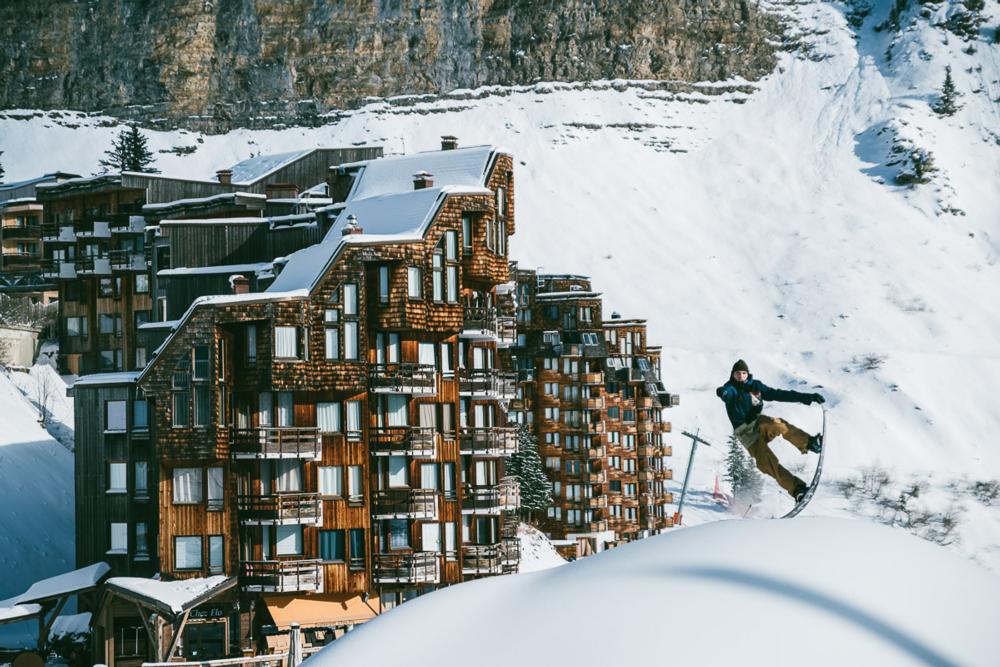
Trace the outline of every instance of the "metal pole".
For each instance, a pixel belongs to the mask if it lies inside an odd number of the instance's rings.
[[[691,434],[685,431],[681,434],[692,439],[692,445],[683,485],[680,499],[677,510],[674,515],[674,520],[676,525],[681,525],[682,521],[682,512],[694,459],[698,444],[702,443],[709,447],[712,444],[704,440],[699,437],[700,427],[695,434]]]

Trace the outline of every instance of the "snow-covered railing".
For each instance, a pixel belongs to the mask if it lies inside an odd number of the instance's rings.
[[[459,384],[460,394],[502,400],[512,399],[515,395],[515,374],[494,369],[464,369],[459,371]]]
[[[503,555],[500,543],[486,545],[462,545],[462,570],[464,574],[502,574],[503,562]]]
[[[377,583],[436,583],[439,579],[439,575],[437,554],[432,552],[417,552],[419,553],[405,554],[381,553],[375,555],[375,563],[374,578]]]
[[[404,426],[372,427],[369,432],[369,448],[371,453],[375,455],[405,455],[417,457],[434,457],[436,450],[436,435],[434,427]]]
[[[467,485],[463,486],[462,512],[466,514],[498,514],[502,511],[516,511],[519,507],[519,485],[516,479],[512,477],[504,477],[497,485],[477,486]]]
[[[517,452],[518,447],[517,436],[517,427],[508,427],[492,426],[489,427],[461,428],[459,432],[459,444],[461,454],[497,457],[502,456],[509,456]]]

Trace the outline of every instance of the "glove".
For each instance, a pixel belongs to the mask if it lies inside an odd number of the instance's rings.
[[[821,394],[817,393],[810,394],[810,403],[825,404],[825,398]]]

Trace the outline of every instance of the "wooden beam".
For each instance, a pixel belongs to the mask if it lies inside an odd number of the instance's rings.
[[[44,607],[38,617],[39,628],[37,646],[39,653],[43,653],[48,640],[48,636],[54,621],[64,606],[69,596],[61,596],[52,611],[51,615],[46,618],[48,612]]]
[[[173,657],[178,645],[190,612],[189,611],[183,613],[180,618],[179,621],[172,624],[173,634],[167,651],[165,656],[164,661],[169,662]]]
[[[137,603],[133,602],[142,621],[144,627],[146,631],[150,646],[158,647],[156,634],[149,621],[147,612]],[[160,659],[158,655],[156,659]]]

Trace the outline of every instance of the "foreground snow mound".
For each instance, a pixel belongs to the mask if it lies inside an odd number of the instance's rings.
[[[1000,648],[1000,578],[946,550],[906,534],[864,522],[829,518],[812,518],[787,521],[720,522],[672,532],[560,567],[532,574],[479,581],[448,588],[403,605],[330,646],[309,661],[312,667],[360,663],[377,655],[381,665],[411,665],[414,659],[441,667],[466,667],[472,656],[478,666],[525,664],[640,664],[640,660],[685,665],[983,665],[994,664]],[[505,638],[484,643],[484,636]]]

